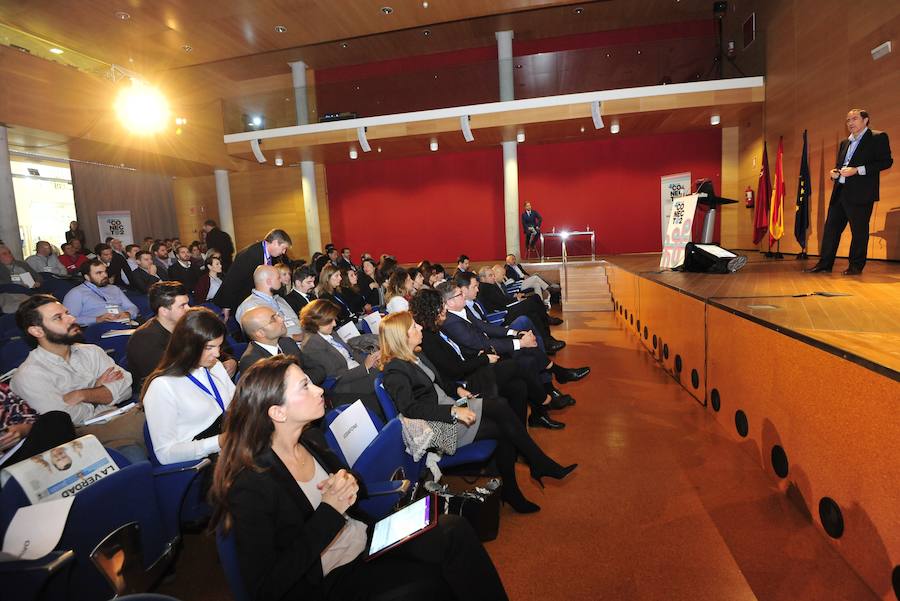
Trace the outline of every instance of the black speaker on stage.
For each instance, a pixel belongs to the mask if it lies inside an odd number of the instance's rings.
[[[681,268],[686,272],[717,273],[722,274],[735,272],[745,266],[748,257],[733,253],[719,246],[711,244],[697,244],[690,241],[685,247],[684,261]]]

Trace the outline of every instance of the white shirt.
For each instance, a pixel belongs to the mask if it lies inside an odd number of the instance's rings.
[[[195,436],[209,427],[223,413],[216,399],[202,390],[187,377],[161,376],[152,381],[143,398],[146,420],[155,453],[160,463],[165,464],[201,459],[220,450],[217,435],[194,441]],[[235,387],[220,361],[209,371],[226,409],[232,400]],[[199,368],[190,373],[211,392],[205,369]]]
[[[209,277],[210,282],[209,291],[205,300],[209,300],[213,299],[218,291],[222,284],[222,280],[218,277],[210,274]]]
[[[110,367],[116,366],[113,360],[98,346],[86,344],[73,344],[70,348],[69,361],[40,347],[34,348],[17,370],[10,383],[11,390],[26,401],[31,407],[41,414],[53,411],[63,411],[69,414],[75,427],[83,425],[84,421],[111,407],[86,403],[71,405],[64,403],[63,396],[72,391],[96,387],[96,380]],[[103,385],[111,391],[114,404],[131,397],[132,375],[127,371],[119,368],[123,375],[122,379]]]

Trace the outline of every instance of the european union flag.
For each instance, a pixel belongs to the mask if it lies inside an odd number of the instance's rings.
[[[809,202],[811,195],[811,180],[808,162],[807,139],[807,130],[803,131],[803,146],[799,176],[794,231],[796,239],[805,253],[807,242],[807,232],[809,228],[810,219],[809,212]]]

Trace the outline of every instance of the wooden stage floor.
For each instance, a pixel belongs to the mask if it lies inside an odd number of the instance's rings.
[[[881,261],[869,261],[862,276],[841,276],[845,261],[838,261],[834,272],[827,274],[805,274],[801,269],[814,265],[815,259],[800,262],[789,256],[782,260],[768,259],[754,251],[744,269],[732,274],[708,274],[659,271],[659,253],[616,255],[601,258],[626,270],[749,318],[758,323],[805,341],[900,381],[900,264]]]

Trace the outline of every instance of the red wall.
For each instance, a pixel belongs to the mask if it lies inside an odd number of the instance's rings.
[[[424,259],[449,263],[463,251],[474,260],[496,260],[505,254],[502,157],[500,148],[460,153],[437,153],[405,159],[357,161],[326,166],[333,241],[338,247],[349,246],[357,256],[361,252],[394,254],[402,262],[417,262]],[[521,205],[528,199],[544,217],[544,230],[581,229],[588,224],[597,232],[597,253],[658,252],[661,248],[660,215],[660,176],[690,171],[693,179],[712,176],[717,191],[720,187],[721,131],[710,127],[709,131],[540,145],[519,145],[519,189]]]
[[[455,266],[455,258],[463,252],[475,259],[493,259],[504,254],[502,154],[499,148],[459,153],[438,153],[403,159],[358,161],[328,165],[326,169],[332,236],[336,247],[349,246],[357,257],[362,251],[376,256],[385,252],[396,256],[400,262],[411,263],[426,259]]]

